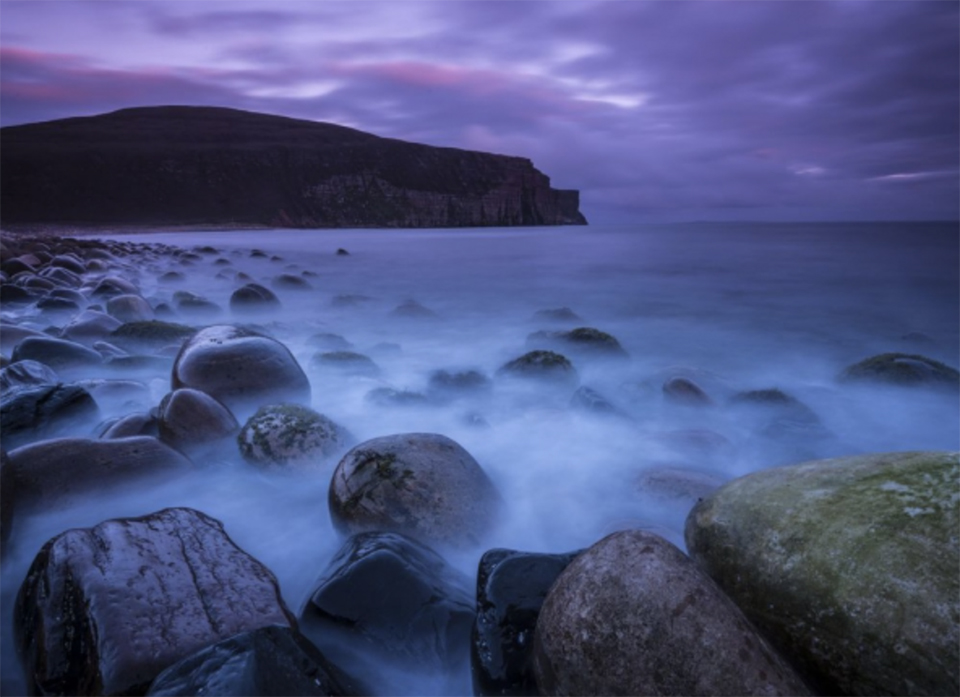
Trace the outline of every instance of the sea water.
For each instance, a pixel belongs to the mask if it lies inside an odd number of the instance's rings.
[[[918,223],[802,224],[721,224],[424,230],[273,230],[101,235],[106,239],[156,245],[126,272],[151,302],[172,304],[175,290],[188,290],[221,306],[219,316],[178,318],[187,323],[253,322],[289,347],[311,379],[313,408],[345,427],[359,440],[403,432],[442,433],[463,445],[491,477],[507,502],[501,519],[479,549],[443,552],[471,580],[482,552],[494,546],[547,553],[579,549],[624,526],[652,529],[683,548],[683,521],[694,500],[681,492],[649,488],[643,475],[663,468],[700,473],[719,481],[803,459],[895,450],[960,449],[960,411],[956,392],[842,384],[836,377],[849,364],[889,350],[922,354],[957,367],[960,350],[960,242],[956,224]],[[223,521],[230,538],[277,574],[285,601],[296,612],[341,542],[330,524],[326,500],[334,461],[303,475],[267,475],[242,462],[238,452],[224,451],[189,477],[121,493],[101,492],[53,512],[18,519],[2,571],[2,670],[4,695],[23,690],[11,642],[12,603],[30,562],[45,540],[71,527],[91,526],[107,518],[144,515],[168,506],[191,506]],[[580,380],[617,409],[616,417],[572,408],[572,390],[520,385],[496,377],[497,368],[528,351],[531,332],[589,326],[613,335],[630,355],[621,361],[572,356]],[[771,437],[758,432],[761,421],[731,404],[738,391],[777,388],[807,405],[819,419],[817,432]],[[378,386],[425,393],[433,370],[477,370],[492,379],[492,389],[439,404],[386,407],[366,398]],[[300,275],[313,287],[306,290],[275,290],[283,306],[266,317],[232,316],[228,305],[240,271],[267,287],[281,273]],[[381,368],[377,377],[343,375],[311,367],[313,334],[337,333]],[[705,391],[713,404],[701,407],[675,406],[662,393],[665,379],[688,377]],[[169,391],[169,371],[141,373],[149,394],[140,405],[106,406],[103,417],[150,409]],[[534,316],[539,310],[570,308],[580,319],[563,325]],[[396,316],[392,310],[411,299],[433,312],[432,318]],[[185,263],[165,246],[217,248]],[[4,307],[4,319],[43,327],[50,321]],[[427,675],[411,692],[443,691]],[[187,276],[179,285],[159,280],[170,269]],[[452,689],[470,691],[466,673]]]

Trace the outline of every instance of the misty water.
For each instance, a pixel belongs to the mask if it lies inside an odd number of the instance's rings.
[[[442,552],[472,580],[480,555],[492,547],[558,552],[586,547],[616,529],[642,526],[683,547],[683,521],[695,498],[668,477],[645,478],[666,468],[706,474],[720,481],[803,459],[885,451],[960,448],[960,410],[955,392],[842,384],[836,378],[847,365],[883,351],[917,352],[956,367],[960,353],[960,245],[955,224],[712,224],[461,230],[280,230],[102,235],[104,239],[190,248],[208,244],[218,250],[184,264],[159,245],[126,271],[154,306],[187,289],[223,307],[219,316],[174,318],[187,324],[253,323],[289,347],[311,379],[313,408],[347,428],[358,441],[399,432],[440,432],[465,447],[493,479],[507,504],[499,524],[477,549]],[[12,601],[30,562],[45,540],[71,527],[90,526],[112,517],[143,515],[168,506],[191,506],[223,521],[230,538],[277,574],[286,604],[296,612],[342,541],[333,530],[327,510],[327,488],[336,460],[301,474],[267,474],[245,463],[235,449],[210,454],[190,476],[131,490],[101,492],[55,511],[18,518],[2,571],[4,695],[23,689],[11,644]],[[571,407],[573,389],[508,382],[495,376],[500,365],[527,352],[531,332],[593,326],[616,337],[630,358],[606,360],[570,354],[580,380],[619,410],[616,416]],[[478,370],[493,380],[489,390],[440,403],[387,406],[366,398],[378,386],[428,394],[429,376],[438,370]],[[768,416],[730,402],[739,391],[777,388],[806,404],[820,420],[816,431],[766,430]],[[231,316],[228,302],[240,271],[268,287],[278,274],[306,272],[312,290],[275,290],[283,306],[266,317]],[[378,376],[351,376],[311,368],[313,334],[338,333],[381,368]],[[141,404],[101,404],[101,418],[151,409],[169,389],[169,369],[137,375],[148,387]],[[688,377],[705,391],[714,404],[700,408],[673,404],[662,393],[665,379]],[[420,675],[409,690],[470,692],[467,669],[451,683]],[[4,318],[44,329],[51,318],[4,307]],[[565,323],[534,318],[535,312],[568,307],[582,319]],[[411,299],[437,317],[396,317],[391,310]],[[158,280],[169,269],[183,272],[187,280],[174,284]],[[92,437],[89,424],[74,435]]]

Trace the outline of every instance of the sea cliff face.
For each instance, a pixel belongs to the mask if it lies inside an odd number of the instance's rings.
[[[383,138],[340,126],[221,108],[197,107],[152,107],[127,109],[99,116],[68,119],[0,129],[0,222],[6,224],[123,225],[221,225],[295,227],[440,227],[585,224],[577,191],[551,189],[550,179],[524,158],[430,146]]]

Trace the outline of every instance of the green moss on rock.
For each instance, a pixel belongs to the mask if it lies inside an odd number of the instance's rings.
[[[960,694],[960,541],[960,453],[914,452],[869,455],[818,461],[761,471],[735,480],[695,506],[687,519],[686,542],[691,554],[785,654],[795,657],[822,692],[830,694]]]

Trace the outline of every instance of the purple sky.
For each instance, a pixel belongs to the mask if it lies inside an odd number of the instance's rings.
[[[689,220],[960,219],[960,3],[951,0],[750,2],[519,1],[201,1],[26,2],[1,0],[0,9],[0,121],[5,125],[100,113],[129,106],[170,104],[219,105],[343,124],[387,137],[530,157],[557,187],[581,189],[581,208],[591,222]]]

